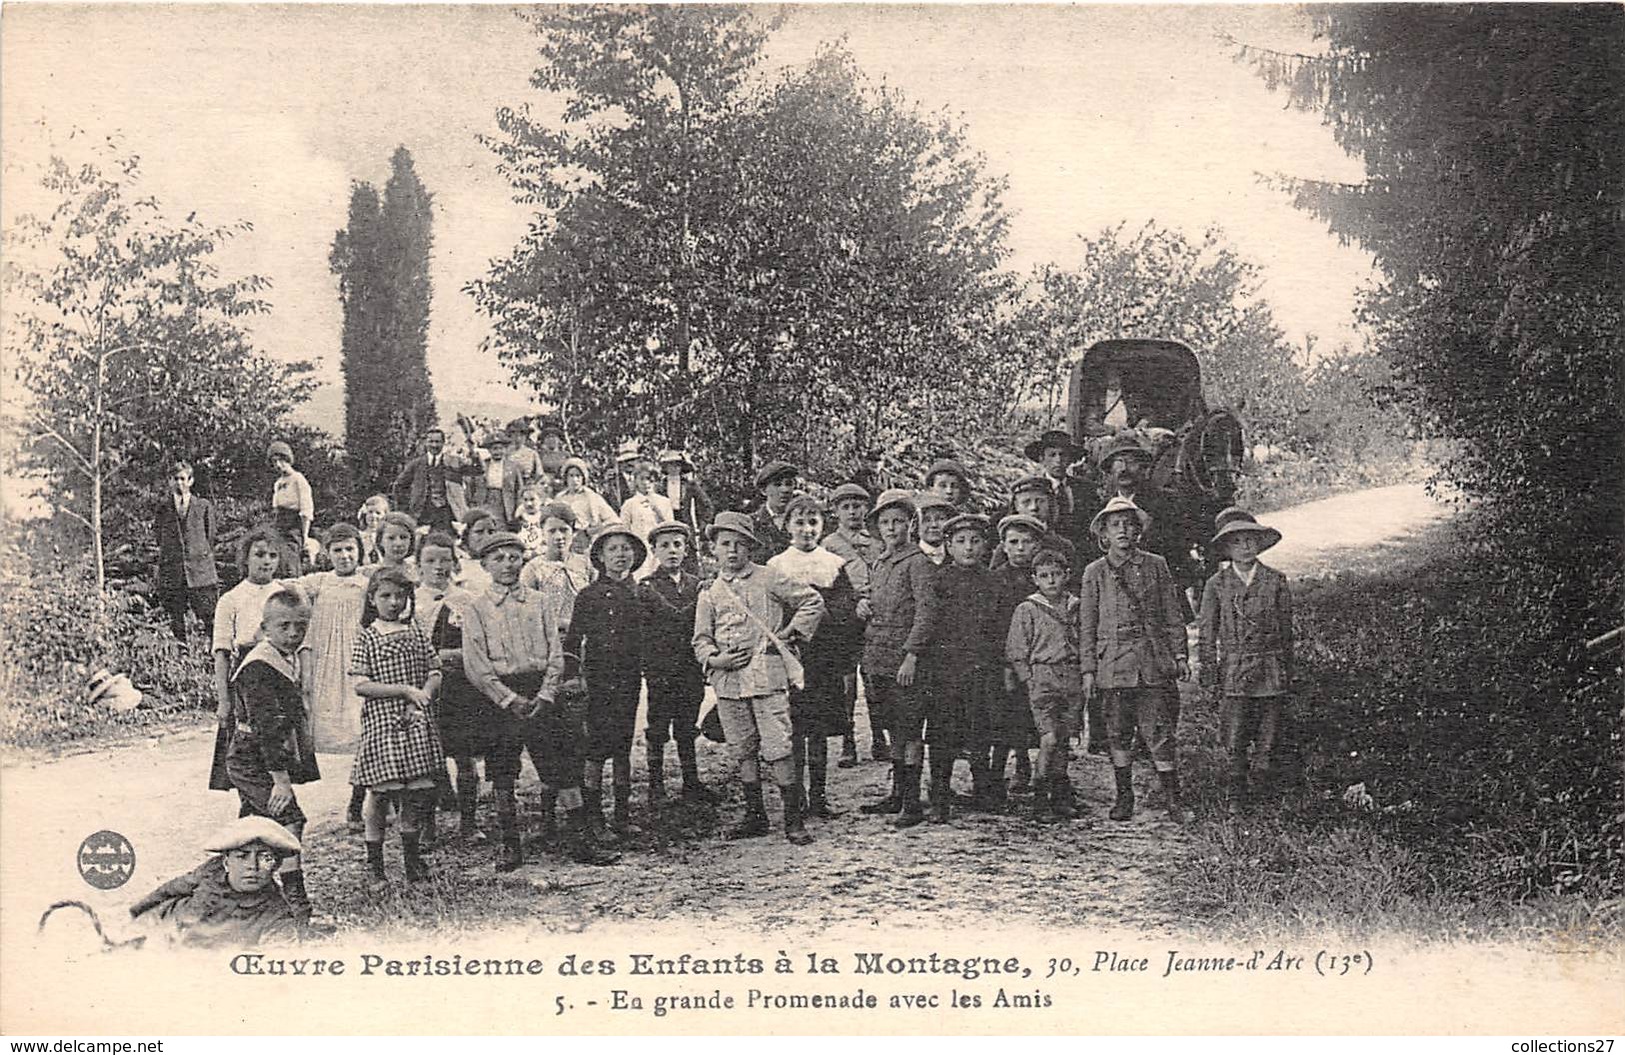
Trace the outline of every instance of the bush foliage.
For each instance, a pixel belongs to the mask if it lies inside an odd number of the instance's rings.
[[[1504,579],[1483,559],[1490,546],[1473,540],[1480,527],[1471,513],[1401,556],[1330,578],[1301,580],[1295,589],[1295,615],[1303,682],[1299,696],[1310,798],[1236,822],[1212,820],[1199,829],[1195,862],[1178,882],[1188,901],[1230,922],[1294,921],[1302,914],[1346,925],[1408,925],[1403,915],[1429,905],[1515,904],[1554,894],[1578,894],[1601,900],[1625,892],[1625,816],[1620,807],[1625,758],[1618,717],[1622,686],[1618,652],[1576,674],[1564,660],[1572,644],[1560,624],[1508,618],[1508,613],[1535,611],[1544,586],[1540,554],[1530,554],[1529,574]],[[1222,771],[1215,727],[1188,734],[1194,746],[1192,783],[1216,812]],[[1344,788],[1363,781],[1379,809],[1354,813],[1340,801]]]
[[[0,542],[0,701],[0,742],[21,746],[58,745],[114,732],[166,725],[209,712],[213,707],[212,666],[203,658],[208,638],[196,636],[188,648],[173,638],[164,615],[135,593],[114,593],[106,601],[96,589],[93,570],[82,556],[64,561],[29,556],[15,538]],[[99,668],[126,673],[145,696],[143,707],[123,714],[88,699],[85,682]]]

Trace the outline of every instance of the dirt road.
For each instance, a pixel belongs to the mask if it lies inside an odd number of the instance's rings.
[[[1128,825],[1107,822],[1112,773],[1103,759],[1079,754],[1071,771],[1087,808],[1078,823],[1038,828],[1021,816],[962,815],[947,827],[925,825],[902,834],[854,807],[882,793],[888,769],[872,762],[832,773],[832,796],[846,815],[814,825],[815,845],[796,849],[779,838],[727,844],[715,832],[738,808],[678,813],[666,834],[646,824],[617,866],[587,870],[533,852],[527,869],[495,880],[489,850],[448,846],[432,858],[438,877],[429,887],[375,898],[362,893],[361,845],[341,826],[349,759],[324,755],[325,780],[298,790],[311,824],[307,867],[313,892],[340,924],[381,929],[510,924],[518,917],[552,928],[579,929],[600,921],[632,922],[671,917],[755,929],[789,923],[812,928],[881,925],[973,928],[993,918],[1009,925],[1050,921],[1150,932],[1179,930],[1181,923],[1162,896],[1160,876],[1176,865],[1182,842],[1179,829],[1147,810]],[[125,906],[159,882],[196,864],[198,840],[237,813],[233,796],[204,790],[213,730],[201,729],[161,739],[49,761],[7,760],[0,769],[0,942],[12,949],[26,947],[41,910],[55,899],[79,898],[97,907],[104,919],[122,926]],[[1399,485],[1316,502],[1260,518],[1286,534],[1270,561],[1292,575],[1314,574],[1341,550],[1386,546],[1449,512],[1415,485]],[[129,838],[138,859],[133,880],[115,891],[96,891],[81,881],[74,862],[81,839],[105,828]],[[714,786],[728,786],[723,751],[702,741],[703,775]],[[634,809],[643,816],[640,748]],[[960,767],[959,789],[968,791],[968,775]]]

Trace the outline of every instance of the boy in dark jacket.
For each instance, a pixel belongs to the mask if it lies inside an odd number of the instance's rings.
[[[310,610],[300,592],[285,588],[266,598],[261,625],[262,639],[248,652],[232,676],[232,700],[224,774],[240,800],[240,816],[262,816],[278,823],[299,839],[307,820],[295,797],[293,785],[320,779],[308,723],[300,677],[298,650],[309,624]],[[298,853],[285,858],[278,869],[285,896],[301,923],[308,925],[312,912]]]
[[[1001,672],[1002,692],[997,694],[988,707],[988,737],[991,747],[988,781],[991,808],[1001,805],[1007,791],[1023,794],[1030,786],[1031,772],[1030,750],[1038,741],[1025,688],[1006,664]],[[1031,567],[1049,532],[1045,523],[1034,517],[1019,513],[1006,516],[999,523],[1000,547],[991,572],[995,588],[990,598],[995,612],[993,631],[995,642],[1002,648],[1016,608],[1035,588]],[[1013,750],[1015,757],[1015,778],[1007,790],[1005,782],[1006,763]]]
[[[664,799],[664,752],[668,740],[675,740],[682,774],[682,798],[693,803],[711,800],[698,775],[696,753],[697,723],[706,685],[692,647],[695,611],[702,584],[694,571],[685,569],[694,554],[695,532],[685,521],[662,523],[649,532],[648,544],[660,565],[637,585],[637,595],[643,607],[642,667],[648,687],[647,759],[651,815]]]
[[[963,514],[950,518],[943,530],[949,563],[936,570],[934,620],[930,628],[928,657],[930,682],[937,697],[929,717],[927,734],[931,772],[930,819],[934,824],[949,821],[953,796],[951,785],[954,763],[965,746],[979,746],[970,755],[975,801],[981,808],[994,799],[988,783],[989,752],[986,734],[988,696],[1002,668],[995,629],[998,613],[988,600],[994,593],[993,573],[985,566],[986,540],[991,528],[986,516]]]
[[[589,824],[602,825],[601,792],[603,762],[612,761],[614,801],[612,830],[621,837],[630,830],[631,753],[641,681],[644,605],[637,595],[632,573],[648,557],[645,543],[627,527],[615,523],[603,526],[593,538],[588,555],[599,577],[577,595],[569,628],[564,637],[565,653],[577,656],[588,697],[584,793]]]
[[[912,538],[910,528],[915,519],[914,501],[908,492],[895,489],[882,493],[868,519],[869,529],[886,547],[871,569],[870,596],[858,612],[867,618],[862,664],[866,693],[888,714],[894,759],[892,791],[886,798],[862,807],[865,813],[898,814],[894,824],[901,829],[917,825],[925,819],[918,793],[924,752],[923,735],[929,701],[918,682],[920,658],[927,644],[934,596],[932,585],[936,570]]]

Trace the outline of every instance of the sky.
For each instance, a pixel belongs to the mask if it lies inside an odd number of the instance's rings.
[[[6,4],[0,16],[0,218],[40,206],[29,178],[40,160],[67,146],[70,129],[118,139],[142,159],[143,185],[174,216],[254,225],[219,254],[224,272],[270,277],[272,310],[252,323],[258,347],[276,357],[317,360],[324,389],[303,416],[341,433],[340,310],[327,253],[343,223],[353,180],[383,185],[393,148],[405,144],[435,201],[429,365],[441,408],[519,402],[504,367],[478,350],[489,325],[461,288],[514,246],[531,213],[515,203],[478,136],[494,132],[497,107],[549,101],[527,83],[536,59],[535,38],[509,7],[116,5],[101,6]],[[1314,48],[1299,14],[1289,6],[821,6],[795,8],[767,48],[766,72],[808,61],[823,42],[844,38],[862,70],[930,109],[958,114],[992,173],[1009,176],[1011,267],[1073,263],[1078,236],[1153,220],[1197,237],[1212,224],[1262,272],[1262,293],[1294,344],[1314,333],[1322,349],[1356,340],[1351,321],[1355,294],[1372,262],[1259,180],[1266,173],[1351,181],[1362,175],[1315,115],[1291,110],[1233,55],[1222,35],[1297,52]]]

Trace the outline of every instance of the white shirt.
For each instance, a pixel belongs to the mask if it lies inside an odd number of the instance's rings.
[[[1230,569],[1245,585],[1250,587],[1257,570],[1259,564],[1255,561],[1245,574],[1240,571],[1232,561],[1229,565]]]

